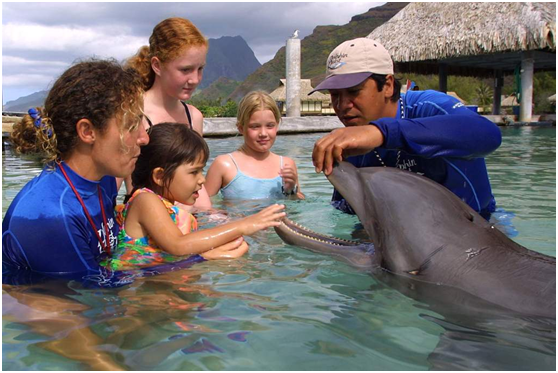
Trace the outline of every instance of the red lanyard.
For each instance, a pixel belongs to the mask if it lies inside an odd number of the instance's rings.
[[[95,233],[100,244],[103,249],[107,254],[111,255],[111,247],[110,243],[109,230],[103,202],[101,189],[99,185],[97,186],[99,199],[103,221],[105,230],[106,244],[102,239],[98,231],[97,230],[92,218],[89,213],[87,208],[80,195],[68,176],[61,162],[57,162],[65,178],[79,201],[87,218]]]

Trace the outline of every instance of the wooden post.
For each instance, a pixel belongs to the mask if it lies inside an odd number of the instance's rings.
[[[494,91],[493,102],[492,115],[499,115],[501,108],[501,98],[503,83],[504,82],[503,77],[503,73],[501,69],[495,69],[494,72]]]
[[[439,91],[442,92],[447,93],[447,65],[440,62],[439,67]]]

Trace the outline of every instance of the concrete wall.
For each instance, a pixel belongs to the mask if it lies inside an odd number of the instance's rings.
[[[282,117],[281,123],[279,129],[279,133],[300,133],[329,132],[337,128],[343,128],[342,124],[336,116],[305,116],[303,117]],[[204,118],[204,137],[226,137],[237,135],[236,123],[236,118]],[[506,116],[502,115],[486,115],[485,117],[499,125],[556,125],[556,114],[545,114],[543,115],[534,115],[531,123],[517,122],[517,116],[510,115]],[[13,116],[12,117],[2,116],[2,134],[3,138],[8,136],[12,129],[13,124],[22,118]]]
[[[306,116],[304,117],[282,117],[279,129],[279,133],[300,133],[323,132],[328,132],[334,129],[343,127],[343,125],[336,116]],[[236,128],[236,118],[204,118],[204,137],[223,137],[236,135],[238,132]]]

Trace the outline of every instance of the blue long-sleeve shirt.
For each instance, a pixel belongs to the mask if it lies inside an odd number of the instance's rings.
[[[75,273],[83,273],[98,270],[100,260],[105,254],[98,239],[73,191],[57,166],[53,169],[48,165],[39,176],[27,183],[14,199],[6,213],[2,225],[2,251],[3,275],[10,271],[26,270],[46,275],[57,276]],[[105,242],[107,241],[98,192],[100,186],[103,205],[106,215],[111,247],[115,248],[119,229],[114,216],[114,209],[117,193],[115,177],[106,176],[99,181],[93,181],[82,178],[69,167],[64,166],[68,176],[80,194],[95,224],[95,229]]]
[[[383,145],[364,155],[351,157],[346,160],[358,167],[396,167],[423,175],[445,186],[487,219],[495,209],[495,200],[492,193],[484,158],[501,145],[501,132],[495,124],[467,108],[455,98],[439,92],[430,91],[411,91],[401,97],[403,113],[399,107],[395,118],[382,118],[369,123],[378,127],[384,137]],[[349,213],[354,213],[348,204],[338,192],[334,191],[332,203],[335,207]]]

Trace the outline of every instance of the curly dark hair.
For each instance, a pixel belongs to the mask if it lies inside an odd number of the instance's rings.
[[[207,144],[203,138],[195,131],[191,129],[186,124],[178,123],[164,122],[151,127],[149,134],[150,139],[149,143],[141,148],[141,153],[136,163],[135,169],[132,175],[132,183],[134,188],[130,196],[138,189],[146,187],[163,194],[173,180],[176,169],[183,164],[188,163],[193,163],[199,160],[203,163],[206,163],[209,157],[209,149]],[[164,170],[162,191],[156,191],[160,188],[154,184],[152,178],[153,170],[160,167]]]
[[[76,63],[62,74],[56,81],[50,90],[45,102],[44,108],[37,108],[40,116],[40,126],[36,126],[34,119],[27,115],[15,126],[11,138],[17,152],[25,153],[44,153],[48,161],[56,160],[72,151],[76,145],[78,140],[76,129],[77,122],[82,119],[88,119],[102,134],[107,128],[109,120],[116,117],[122,119],[125,114],[130,113],[135,116],[141,115],[143,104],[143,92],[141,80],[138,74],[131,70],[125,71],[120,64],[114,60],[98,60],[92,59]],[[121,128],[122,132],[129,128]]]

